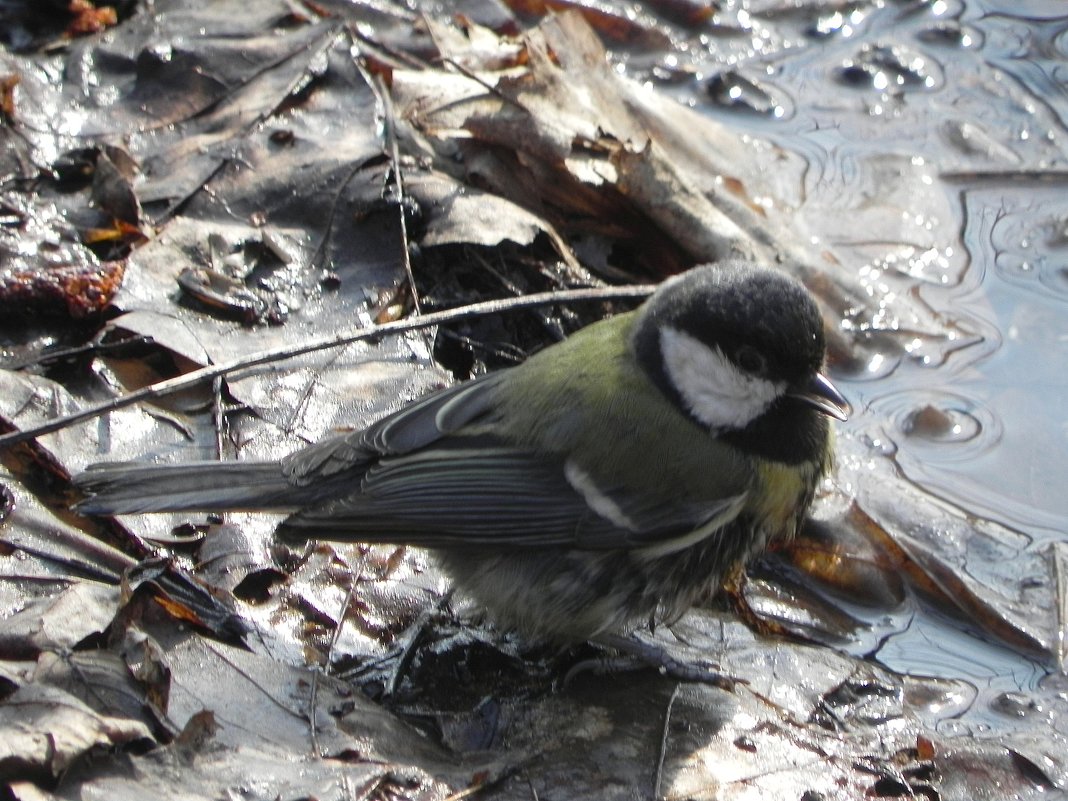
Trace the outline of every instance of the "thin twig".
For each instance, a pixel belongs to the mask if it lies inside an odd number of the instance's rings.
[[[309,734],[312,750],[312,756],[315,758],[322,758],[323,754],[319,742],[316,721],[316,715],[318,688],[318,679],[321,671],[317,666],[311,670],[311,682],[308,714]]]
[[[312,339],[300,344],[258,353],[205,367],[180,376],[153,384],[109,401],[89,406],[79,411],[27,429],[0,435],[0,448],[9,447],[134,404],[167,396],[221,376],[263,365],[372,338],[466,320],[475,317],[559,303],[645,298],[655,288],[649,284],[636,286],[589,288],[538,293],[523,297],[479,302],[458,308],[425,314],[419,317],[354,329],[330,336]]]
[[[333,654],[336,648],[351,605],[355,595],[355,587],[362,572],[362,567],[361,571],[354,574],[351,581],[342,607],[340,616],[336,625],[328,647],[324,664],[324,673],[329,675]]]
[[[400,64],[412,70],[428,70],[432,68],[431,64],[425,60],[399,49],[390,46],[384,42],[378,41],[371,37],[363,34],[355,24],[349,24],[348,29],[354,41],[358,44],[377,53],[384,53]],[[406,21],[410,23],[415,21],[418,16],[413,13]],[[387,61],[379,56],[378,61]],[[366,57],[361,48],[360,55]]]
[[[342,608],[339,620],[334,630],[322,667],[313,670],[312,675],[309,703],[309,731],[314,757],[323,757],[319,743],[316,723],[319,680],[321,674],[329,675],[332,656],[340,637],[341,631],[354,595],[356,580],[355,576],[350,583]]]
[[[406,217],[405,216],[405,189],[402,175],[394,109],[389,91],[381,75],[377,73],[369,82],[381,105],[385,124],[385,136],[392,169],[395,198],[399,219],[401,239],[400,245],[403,256],[403,262],[411,294],[413,308],[416,315],[422,315],[421,305],[411,265]]]
[[[216,376],[212,381],[212,405],[215,441],[215,455],[218,460],[224,458],[223,442],[224,438],[224,429],[226,425],[226,413],[224,409],[223,386],[222,376]]]
[[[60,348],[27,356],[20,360],[7,363],[2,365],[3,369],[10,371],[22,370],[35,365],[49,365],[62,360],[71,359],[90,353],[96,355],[113,351],[119,351],[137,344],[146,345],[154,344],[152,337],[145,335],[133,335],[122,339],[106,343],[97,341],[93,341],[80,345],[67,348]]]
[[[314,251],[308,261],[309,266],[316,267],[323,261],[331,240],[340,205],[339,199],[353,180],[364,168],[363,163],[355,162],[338,187],[331,195],[329,212],[323,232]]]
[[[524,112],[530,115],[530,110],[523,105],[519,100],[514,97],[508,95],[502,91],[496,86],[483,79],[474,72],[453,59],[448,57],[442,57],[440,60],[442,64],[455,70],[468,79],[482,86],[486,91],[502,100],[506,104],[514,106]]]
[[[446,797],[443,801],[461,801],[470,797],[475,794],[480,792],[485,789],[485,784],[477,783],[453,793]]]
[[[654,785],[654,791],[653,798],[658,801],[663,797],[661,792],[663,768],[665,760],[669,735],[669,730],[673,706],[677,698],[681,685],[677,682],[674,687],[666,708],[665,713]]]

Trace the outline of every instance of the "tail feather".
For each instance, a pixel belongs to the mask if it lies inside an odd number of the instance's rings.
[[[147,465],[143,463],[110,463],[93,465],[73,478],[74,485],[88,496],[75,506],[83,514],[131,514],[172,511],[291,510],[308,501],[306,488],[296,487],[287,480],[278,462],[215,462],[208,461],[173,465]]]

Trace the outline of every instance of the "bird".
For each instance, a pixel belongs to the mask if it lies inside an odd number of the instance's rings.
[[[458,590],[481,606],[497,626],[539,643],[567,644],[628,636],[643,625],[672,624],[699,600],[716,593],[729,573],[761,553],[770,542],[795,535],[833,461],[833,420],[846,421],[850,405],[824,373],[824,325],[816,302],[800,282],[778,269],[742,261],[726,261],[692,268],[663,281],[640,307],[590,325],[510,368],[490,373],[421,398],[360,430],[336,434],[277,461],[220,461],[179,464],[108,463],[91,466],[73,479],[84,498],[75,508],[88,516],[176,511],[272,510],[289,512],[275,535],[290,544],[317,540],[404,544],[429,549]]]

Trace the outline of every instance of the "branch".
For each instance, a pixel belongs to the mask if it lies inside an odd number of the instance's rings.
[[[6,448],[137,403],[162,397],[237,371],[318,351],[343,346],[361,340],[451,323],[480,316],[560,303],[615,300],[647,297],[654,289],[650,284],[632,286],[592,288],[537,293],[521,297],[480,302],[454,309],[425,314],[415,318],[355,329],[331,336],[314,339],[295,346],[256,353],[242,358],[207,366],[189,373],[151,385],[106,402],[94,405],[31,428],[0,435],[0,449]]]

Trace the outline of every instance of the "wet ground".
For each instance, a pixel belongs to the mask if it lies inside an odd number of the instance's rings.
[[[903,293],[931,308],[947,329],[961,329],[963,347],[935,352],[917,335],[914,352],[899,362],[875,356],[863,370],[839,371],[839,377],[857,412],[843,430],[866,447],[846,456],[846,474],[864,475],[866,459],[891,461],[895,472],[964,517],[1001,523],[1008,560],[997,567],[1003,592],[1044,578],[1030,574],[1034,563],[1010,555],[1045,552],[1068,537],[1068,241],[1066,215],[1068,20],[1056,3],[937,2],[803,3],[776,11],[761,3],[727,4],[724,32],[680,43],[655,67],[630,64],[629,69],[670,84],[682,100],[731,125],[768,139],[804,159],[797,208],[816,239],[835,245],[835,252],[875,292]],[[1061,685],[1056,666],[1031,661],[927,610],[900,610],[873,652],[876,660],[899,671],[967,680],[989,701],[1003,692],[1053,690]],[[963,566],[989,578],[991,563]],[[991,707],[981,702],[971,710],[984,720]],[[1003,715],[977,725],[1004,726]],[[892,316],[875,324],[892,328],[899,324]]]
[[[839,471],[824,490],[813,535],[757,567],[748,593],[756,610],[823,645],[814,650],[754,635],[703,611],[687,619],[695,643],[723,644],[728,669],[761,664],[768,694],[822,693],[821,680],[884,667],[905,676],[946,679],[942,684],[881,675],[870,684],[889,699],[903,686],[909,712],[941,735],[986,735],[999,744],[1020,733],[1038,744],[1033,763],[1068,787],[1063,745],[1068,728],[1065,688],[1068,552],[1068,404],[1068,207],[1065,203],[1068,19],[1046,2],[724,2],[707,18],[703,4],[666,0],[610,7],[643,35],[612,43],[613,26],[602,27],[618,71],[741,134],[746,202],[792,221],[828,275],[855,280],[864,298],[831,323],[849,346],[833,348],[832,372],[856,410],[839,435]],[[192,87],[171,77],[167,52],[145,50],[146,91],[189,89],[186,103],[131,104],[130,84],[98,87],[99,74],[131,78],[130,65],[86,47],[63,73],[84,105],[67,107],[44,88],[60,72],[55,63],[22,79],[24,129],[41,133],[60,120],[54,151],[34,154],[50,164],[80,136],[141,124],[146,109],[159,118],[128,137],[128,147],[158,169],[151,182],[133,183],[158,230],[134,255],[122,302],[169,309],[166,317],[139,321],[166,347],[193,361],[201,345],[225,343],[215,358],[253,349],[251,331],[187,305],[172,312],[174,261],[204,259],[207,220],[233,225],[211,258],[255,261],[268,249],[285,268],[340,266],[316,300],[260,321],[255,348],[306,335],[318,325],[339,328],[369,305],[362,287],[394,282],[394,254],[384,233],[366,264],[352,265],[369,230],[395,234],[396,215],[380,202],[379,132],[336,124],[375,109],[378,99],[346,56],[358,50],[325,22],[296,16],[277,29],[278,13],[265,1],[258,19],[231,39],[263,32],[264,75],[281,63],[293,70],[246,109],[214,73]],[[220,567],[201,551],[197,572],[229,588],[244,571],[258,590],[232,588],[258,625],[273,668],[320,658],[354,575],[366,602],[331,646],[339,669],[385,645],[443,585],[420,559],[320,550],[298,566],[273,564],[264,547],[274,521],[239,516],[207,540],[236,564]],[[233,421],[234,450],[291,447],[445,380],[429,364],[429,343],[416,338],[361,350],[346,361],[281,379],[252,375],[229,386],[261,419]],[[437,669],[435,646],[471,676],[471,699],[496,680],[503,709],[521,696],[515,724],[455,722],[461,734],[526,732],[526,678],[543,687],[541,667],[511,685],[508,670],[531,664],[467,637],[466,621],[452,651],[447,635],[412,660],[414,676],[445,675],[440,696],[456,696],[455,671]],[[180,406],[163,414],[129,414],[107,432],[113,443],[73,438],[62,452],[74,466],[94,458],[142,458],[147,447],[212,450],[214,420],[188,439],[175,434],[188,410]],[[344,237],[316,239],[323,217],[316,190],[350,181],[353,163],[374,164],[367,194],[342,214]],[[430,49],[409,8],[387,4],[371,13],[358,47],[393,34],[387,18],[419,47]],[[286,147],[320,137],[330,155],[314,182]],[[429,248],[416,282],[440,290],[434,269],[452,265],[457,250]],[[248,222],[265,195],[297,254],[287,261],[284,236]],[[184,32],[192,56],[214,55],[218,45],[194,30]],[[136,16],[115,40],[133,51],[146,16]],[[547,701],[581,717],[585,697],[563,693]],[[658,683],[652,707],[670,711],[676,692]],[[251,161],[277,168],[280,187],[250,168]],[[261,114],[274,133],[248,123],[244,115]],[[179,29],[190,21],[177,13],[161,19]],[[563,726],[547,713],[540,734]],[[608,694],[628,698],[627,684],[614,684]],[[719,701],[692,705],[718,716]],[[600,732],[607,753],[621,738]],[[195,318],[195,346],[181,348]],[[197,427],[210,417],[196,398]],[[444,19],[451,4],[426,4]],[[186,685],[196,688],[203,674],[191,670]],[[749,755],[751,741],[725,743]],[[161,207],[183,191],[183,207]],[[119,387],[118,368],[100,373]],[[484,15],[493,3],[465,3]],[[313,269],[296,281],[320,282]],[[416,686],[434,697],[437,683]],[[700,21],[681,22],[696,7]],[[233,66],[220,56],[219,76]]]

